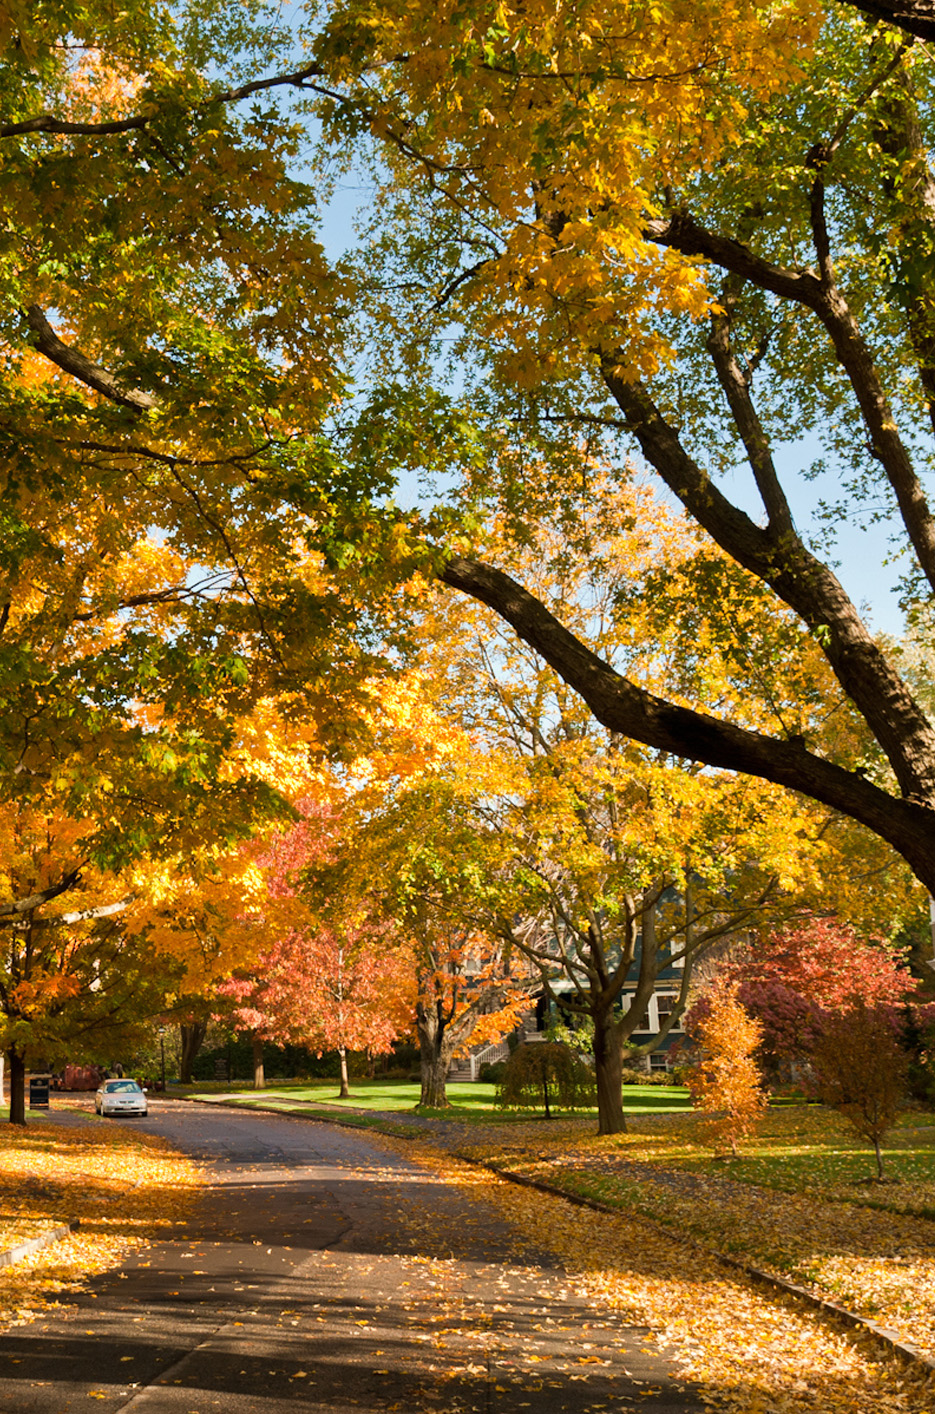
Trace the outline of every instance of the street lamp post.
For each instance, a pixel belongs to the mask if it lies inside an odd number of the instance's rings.
[[[165,1044],[164,1040],[165,1032],[165,1027],[158,1027],[158,1033],[160,1042],[161,1062],[161,1088],[164,1095],[166,1088]]]

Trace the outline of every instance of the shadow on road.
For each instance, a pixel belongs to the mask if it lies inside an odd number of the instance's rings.
[[[680,1382],[673,1362],[638,1329],[589,1308],[545,1252],[530,1252],[483,1198],[436,1180],[431,1173],[354,1133],[266,1115],[167,1105],[145,1123],[208,1161],[210,1183],[186,1239],[149,1247],[124,1269],[94,1282],[68,1313],[0,1336],[0,1407],[8,1414],[75,1414],[79,1411],[126,1410],[128,1414],[293,1414],[444,1410],[456,1414],[591,1414],[602,1409],[638,1409],[647,1414],[690,1414],[702,1407]]]

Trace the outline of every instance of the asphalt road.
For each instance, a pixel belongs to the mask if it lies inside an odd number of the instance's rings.
[[[388,1411],[453,1414],[590,1414],[594,1410],[637,1410],[644,1414],[696,1414],[702,1407],[678,1379],[673,1360],[647,1346],[646,1333],[590,1310],[546,1254],[525,1252],[491,1205],[351,1131],[297,1119],[157,1101],[147,1121],[132,1121],[208,1162],[211,1181],[187,1239],[149,1247],[124,1269],[99,1279],[70,1314],[0,1334],[0,1409],[5,1414],[82,1414],[90,1410],[150,1414],[379,1414]]]

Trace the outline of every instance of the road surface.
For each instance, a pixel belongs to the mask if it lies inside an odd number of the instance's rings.
[[[589,1414],[595,1410],[638,1410],[642,1414],[696,1414],[702,1407],[678,1379],[673,1359],[651,1347],[645,1332],[588,1309],[546,1253],[529,1253],[489,1203],[357,1133],[326,1124],[209,1106],[156,1101],[146,1121],[132,1121],[206,1161],[210,1180],[187,1239],[146,1248],[122,1270],[97,1279],[72,1313],[0,1334],[0,1409],[6,1414],[78,1414],[119,1410],[131,1414],[428,1414]]]

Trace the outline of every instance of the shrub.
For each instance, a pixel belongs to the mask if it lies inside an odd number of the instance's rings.
[[[593,1106],[596,1102],[596,1085],[594,1073],[570,1048],[560,1043],[544,1042],[519,1046],[503,1064],[503,1074],[497,1087],[496,1104],[501,1108],[535,1109],[541,1098],[546,1118],[550,1117],[553,1102],[558,1108],[573,1110]]]
[[[684,1083],[675,1080],[672,1072],[659,1069],[648,1071],[643,1071],[628,1067],[622,1070],[622,1084],[627,1085],[654,1086],[669,1086]]]
[[[696,1022],[695,1034],[700,1045],[701,1059],[686,1078],[695,1106],[708,1115],[707,1132],[716,1154],[726,1145],[734,1156],[738,1151],[738,1143],[754,1130],[764,1112],[767,1101],[754,1055],[762,1036],[762,1026],[751,1017],[737,997],[738,988],[736,982],[718,982],[706,993],[707,1011]]]
[[[507,1062],[505,1061],[500,1061],[496,1062],[485,1062],[480,1066],[478,1074],[478,1079],[483,1082],[499,1085],[503,1077]]]
[[[907,1058],[899,1043],[897,1019],[889,1006],[868,1006],[861,998],[855,998],[847,1010],[823,1015],[814,1028],[810,1051],[814,1085],[819,1098],[844,1116],[858,1135],[871,1143],[875,1151],[878,1179],[883,1179],[882,1139],[895,1122],[898,1105],[905,1092],[907,1073]]]

